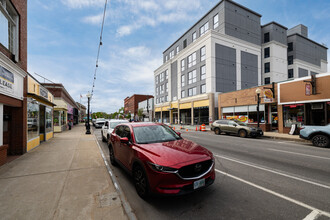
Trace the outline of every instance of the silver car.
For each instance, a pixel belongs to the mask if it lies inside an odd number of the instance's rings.
[[[120,120],[116,119],[112,119],[110,120],[106,120],[103,126],[101,131],[102,139],[103,142],[108,142],[106,141],[110,140],[110,137],[113,130],[118,124],[130,122],[127,120]]]

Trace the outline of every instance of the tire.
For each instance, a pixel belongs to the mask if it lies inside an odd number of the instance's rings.
[[[102,142],[106,142],[106,139],[104,138],[103,131],[101,131],[102,138]]]
[[[312,142],[314,146],[321,147],[328,147],[330,146],[330,142],[329,137],[326,136],[321,134],[317,134],[319,135],[315,135],[312,139]]]
[[[245,138],[247,137],[247,132],[244,130],[239,130],[238,135],[240,136],[238,137]]]
[[[220,135],[221,133],[221,132],[220,128],[215,128],[214,131],[216,135]]]
[[[113,166],[116,166],[117,164],[114,153],[113,148],[110,144],[109,147],[109,155],[110,161]]]
[[[149,186],[147,177],[143,168],[139,165],[135,165],[133,168],[133,178],[136,191],[139,196],[143,199],[144,199],[148,198],[149,194]]]

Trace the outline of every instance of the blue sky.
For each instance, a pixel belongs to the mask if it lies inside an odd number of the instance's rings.
[[[91,107],[93,111],[115,112],[124,105],[124,98],[133,94],[154,94],[153,79],[153,71],[162,64],[162,52],[169,46],[220,0],[108,0],[107,11],[103,35],[103,44],[101,48],[99,64]],[[28,0],[28,70],[31,74],[37,73],[57,83],[62,83],[76,101],[80,101],[80,94],[83,94],[82,103],[87,104],[86,93],[91,91],[100,34],[104,4],[106,0]],[[330,0],[236,0],[236,2],[262,15],[260,24],[265,24],[271,21],[275,21],[289,28],[299,24],[307,25],[309,32],[309,38],[319,43],[323,43],[330,47]],[[42,79],[34,75],[42,83]],[[330,54],[328,50],[328,60]]]

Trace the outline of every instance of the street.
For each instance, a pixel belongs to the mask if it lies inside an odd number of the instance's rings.
[[[308,219],[330,219],[330,149],[317,148],[308,143],[298,143],[286,141],[265,139],[240,138],[233,136],[221,135],[217,136],[212,133],[192,132],[183,132],[182,136],[211,150],[216,158],[216,167],[217,175],[215,183],[210,187],[195,193],[180,197],[153,197],[146,201],[140,199],[136,192],[131,178],[122,168],[111,166],[134,212],[139,219],[303,219],[308,216]],[[106,143],[102,142],[99,128],[93,130],[109,163],[108,149]]]

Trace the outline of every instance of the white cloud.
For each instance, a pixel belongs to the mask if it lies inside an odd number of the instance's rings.
[[[61,0],[63,4],[69,7],[70,8],[77,9],[77,8],[94,7],[104,7],[105,1],[106,0]]]
[[[83,22],[90,24],[94,24],[98,25],[101,24],[103,17],[103,13],[100,14],[92,16],[88,16],[83,18],[83,20],[82,18]]]

